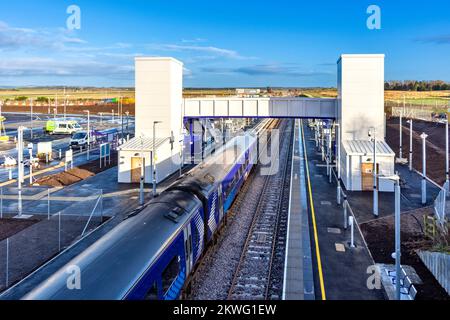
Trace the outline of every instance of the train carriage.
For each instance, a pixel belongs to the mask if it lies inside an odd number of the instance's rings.
[[[227,212],[256,161],[257,155],[257,138],[252,134],[246,134],[232,139],[215,153],[212,157],[179,179],[166,191],[148,203],[138,214],[127,219],[26,295],[23,299],[42,300],[115,300],[128,299],[132,300],[153,299],[169,300],[179,298],[207,246],[214,238],[225,219]],[[81,288],[70,289],[67,282],[70,278],[68,272],[79,267]]]

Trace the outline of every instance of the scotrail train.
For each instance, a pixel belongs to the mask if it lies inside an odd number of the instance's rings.
[[[242,185],[249,175],[257,159],[258,141],[257,136],[267,122],[262,122],[251,132],[233,139],[216,152],[214,156],[179,179],[166,191],[148,203],[142,211],[126,220],[26,295],[23,299],[40,300],[123,300],[169,300],[178,298],[189,283],[193,272],[198,264],[207,246],[213,242],[219,229],[225,221],[227,213]],[[79,287],[68,286],[69,270],[80,270]]]

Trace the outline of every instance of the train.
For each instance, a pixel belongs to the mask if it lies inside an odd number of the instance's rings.
[[[178,300],[189,286],[194,272],[206,250],[216,239],[219,231],[226,221],[229,210],[239,191],[256,164],[258,157],[258,137],[269,121],[265,120],[243,135],[235,137],[216,151],[214,155],[178,179],[166,190],[146,204],[139,212],[132,215],[24,296],[23,300]],[[68,283],[78,274],[79,286]],[[77,274],[71,273],[78,269]]]

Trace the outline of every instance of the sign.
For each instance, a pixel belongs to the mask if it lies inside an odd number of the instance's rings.
[[[65,152],[65,171],[67,171],[68,165],[70,162],[70,166],[72,170],[73,168],[73,151],[74,150],[70,149]]]
[[[111,161],[111,147],[110,143],[105,143],[100,145],[100,168],[102,168],[102,163],[104,159],[104,164],[106,167],[106,162],[108,157],[108,161],[110,165]]]
[[[47,154],[51,154],[52,152],[52,142],[41,142],[39,143],[38,144],[38,149],[37,153],[40,155],[43,154],[43,155]]]
[[[102,158],[111,156],[110,155],[110,144],[108,143],[104,143],[106,144],[101,144],[100,149],[100,157]]]
[[[73,150],[71,149],[65,152],[65,161],[66,163],[71,162],[73,162]]]

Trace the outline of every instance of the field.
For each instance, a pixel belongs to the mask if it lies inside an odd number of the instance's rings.
[[[450,91],[429,91],[423,92],[401,91],[385,91],[385,97],[386,105],[393,106],[402,106],[405,100],[406,106],[414,107],[418,106],[439,107],[439,109],[446,109],[450,104]],[[86,102],[97,104],[103,100],[111,99],[121,97],[125,100],[125,104],[134,105],[134,101],[135,93],[133,88],[67,88],[66,92],[66,97],[69,103]],[[58,97],[58,103],[62,105],[64,98],[64,87],[58,87],[56,88],[30,88],[8,89],[0,89],[0,99],[10,105],[16,105],[17,101],[21,99],[23,100],[32,98],[36,102],[41,97],[40,101],[44,106],[49,99],[53,105],[56,97]],[[337,90],[334,88],[265,88],[261,90],[263,96],[274,96],[276,97],[285,96],[319,98],[333,98],[337,97]],[[215,97],[236,96],[236,90],[232,88],[215,89],[201,88],[185,88],[183,92],[184,98],[201,97]]]
[[[80,89],[68,88],[66,91],[66,95],[69,101],[78,100],[95,100],[110,99],[118,97],[130,98],[134,98],[134,89],[130,89],[122,88],[124,89],[106,88],[92,88]],[[45,97],[53,100],[57,95],[62,101],[64,94],[64,88],[21,88],[19,89],[0,89],[0,100],[6,100],[8,99],[13,100],[18,97],[23,97],[32,98],[35,100],[39,97]]]

